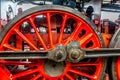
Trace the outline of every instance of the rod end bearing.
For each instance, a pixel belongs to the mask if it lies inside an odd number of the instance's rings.
[[[61,44],[59,45],[54,49],[50,52],[49,57],[50,59],[55,61],[56,62],[61,62],[66,60],[67,55],[66,51],[65,46],[64,46]]]
[[[68,60],[72,62],[78,62],[82,59],[84,58],[84,53],[82,49],[80,49],[80,43],[75,41],[73,41],[69,43],[67,47],[68,56]]]

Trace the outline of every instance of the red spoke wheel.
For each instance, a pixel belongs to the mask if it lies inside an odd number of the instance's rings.
[[[116,57],[114,58],[113,58],[111,66],[112,79],[115,80],[120,80],[120,57]],[[120,48],[120,28],[119,28],[114,35],[111,40],[110,44],[110,48]]]
[[[55,48],[57,44],[60,44],[67,45],[70,41],[75,40],[79,41],[82,48],[99,48],[103,47],[103,42],[99,32],[96,31],[96,27],[90,22],[88,18],[87,18],[79,12],[70,8],[56,5],[44,5],[46,6],[41,6],[30,9],[19,15],[7,24],[1,33],[0,39],[1,45],[0,47],[1,51],[11,51],[9,50],[16,51],[20,50],[25,51],[30,51],[34,50],[47,51],[47,50]],[[80,80],[84,79],[91,80],[103,80],[103,74],[105,67],[105,60],[101,58],[87,58],[89,59],[84,59],[77,63],[67,62],[69,61],[60,62],[58,63],[50,60],[36,59],[15,60],[1,60],[0,63],[1,65],[0,70],[2,73],[0,76],[3,76],[0,80],[6,80],[10,79],[15,80],[62,80],[74,80],[78,79]],[[5,76],[6,78],[3,77]]]

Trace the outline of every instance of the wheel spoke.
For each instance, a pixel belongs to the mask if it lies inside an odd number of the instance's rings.
[[[62,77],[60,80],[64,80]]]
[[[38,64],[31,62],[19,61],[10,61],[0,60],[0,64],[9,65],[21,65],[30,66],[34,66]]]
[[[65,43],[66,46],[69,42],[70,41],[77,35],[78,35],[81,29],[80,26],[81,28],[82,23],[80,23],[82,22],[78,23],[75,29],[71,35],[67,40]]]
[[[73,69],[71,69],[70,72],[77,74],[81,76],[83,76],[87,78],[94,79],[95,79],[97,78],[92,75],[89,75],[77,70]]]
[[[31,40],[27,39],[28,38],[24,36],[19,30],[15,29],[14,30],[17,34],[18,35],[24,40],[33,48],[36,50],[40,50],[31,42],[29,41]]]
[[[30,69],[25,71],[24,71],[13,75],[12,78],[13,79],[15,79],[25,76],[32,74],[33,74],[39,71],[39,69]]]
[[[50,17],[50,13],[48,13],[46,14],[48,27],[48,32],[50,43],[50,47],[53,47],[53,41],[51,28]]]
[[[64,28],[66,23],[67,17],[67,15],[64,15],[63,20],[60,31],[60,35],[58,41],[58,43],[62,43],[61,42],[63,36]]]
[[[71,75],[66,74],[66,76],[69,80],[73,80],[75,79],[70,76]]]
[[[42,80],[46,80],[44,77]]]
[[[18,49],[8,44],[4,44],[3,46],[11,50],[16,51],[20,51],[22,49]]]
[[[38,30],[35,25],[33,20],[30,16],[29,20],[32,26],[33,27],[38,38],[40,43],[42,44],[45,50],[47,50],[47,45],[46,47],[45,43],[39,33]]]
[[[42,76],[39,72],[39,74],[31,79],[32,80],[38,80],[38,78],[42,77]]]
[[[76,63],[71,65],[74,67],[75,65],[76,67],[87,66],[97,66],[99,64],[95,63]]]
[[[79,42],[80,40],[80,45],[83,45],[85,42],[90,40],[93,35],[93,33],[90,33],[83,36],[83,37],[78,40]]]

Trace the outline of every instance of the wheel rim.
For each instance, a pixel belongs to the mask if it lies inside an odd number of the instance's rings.
[[[112,68],[111,66],[112,70],[111,68],[112,74],[112,76],[113,80],[120,80],[120,57],[115,58],[117,57],[115,57],[112,61]],[[119,28],[113,36],[110,43],[109,47],[112,48],[119,48],[120,46],[119,37],[120,33],[120,29]]]
[[[102,47],[101,40],[98,36],[98,35],[93,29],[89,23],[88,25],[88,21],[85,21],[84,18],[80,18],[80,17],[72,13],[64,11],[57,9],[59,10],[44,10],[35,12],[23,17],[12,25],[10,29],[4,34],[4,37],[2,34],[3,39],[1,41],[0,51],[13,50],[13,51],[24,50],[22,51],[31,50],[39,50],[44,51],[42,50],[48,51],[46,50],[53,49],[57,44],[61,44],[66,45],[72,40],[75,40],[80,41],[80,46],[83,48],[98,48]],[[103,62],[102,58],[94,58],[92,59],[85,59],[81,61],[78,63],[73,63],[67,62],[57,63],[52,61],[46,60],[27,60],[29,59],[23,60],[19,60],[9,61],[1,60],[0,63],[7,68],[7,69],[10,75],[11,73],[10,79],[18,79],[22,80],[27,78],[31,80],[39,80],[37,79],[44,80],[73,80],[79,78],[81,79],[86,77],[87,79],[94,80],[98,80],[100,77],[102,73]],[[60,70],[56,69],[56,65],[58,68],[59,64],[63,65],[58,69]],[[50,69],[46,68],[49,64],[53,64],[49,67]],[[52,69],[52,68],[56,70],[49,70]],[[39,19],[38,23],[37,19]],[[2,70],[6,71],[5,69]],[[58,73],[55,75],[53,74]]]

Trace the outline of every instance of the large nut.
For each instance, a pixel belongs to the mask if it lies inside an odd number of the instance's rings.
[[[56,60],[61,60],[64,55],[64,52],[61,50],[60,50],[56,52],[55,55]]]
[[[50,51],[48,56],[50,57],[48,58],[57,62],[61,62],[66,60],[67,55],[65,46],[64,46],[61,44],[57,46],[54,50]]]
[[[83,57],[83,53],[84,55],[83,51],[82,51],[79,49],[72,49],[69,51],[69,55],[68,58],[69,56],[68,60],[70,60],[72,62],[79,62]]]
[[[75,50],[77,51],[72,51],[71,54],[71,58],[76,59],[77,59],[81,56],[80,55],[79,51]]]
[[[84,58],[84,52],[80,47],[80,42],[76,41],[71,41],[67,46],[68,60],[72,62],[78,62],[82,59]]]

